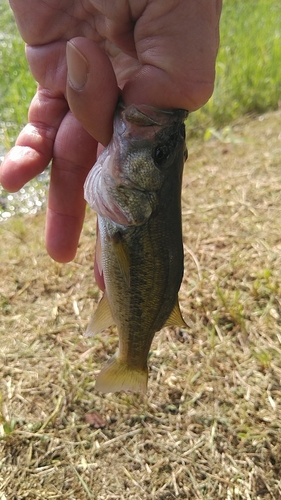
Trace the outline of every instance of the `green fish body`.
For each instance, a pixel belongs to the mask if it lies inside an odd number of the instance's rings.
[[[97,265],[105,283],[105,291],[86,333],[87,337],[93,335],[113,324],[117,326],[119,337],[119,350],[98,375],[96,389],[103,392],[114,392],[122,390],[145,392],[147,387],[148,371],[147,358],[154,335],[164,326],[175,325],[185,326],[178,304],[178,294],[183,274],[183,256],[181,210],[181,191],[183,164],[187,157],[184,122],[188,112],[181,110],[165,111],[142,105],[125,107],[121,105],[117,109],[115,118],[113,140],[100,156],[97,163],[89,174],[85,184],[85,198],[98,213]]]

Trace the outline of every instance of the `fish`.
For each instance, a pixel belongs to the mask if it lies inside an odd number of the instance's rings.
[[[187,326],[179,309],[178,294],[183,275],[184,262],[181,215],[181,191],[183,167],[187,157],[184,122],[189,112],[180,109],[164,110],[141,104],[125,106],[121,101],[115,111],[112,140],[104,150],[87,176],[84,187],[84,196],[91,208],[97,212],[97,234],[95,271],[104,293],[90,322],[85,335],[90,337],[113,325],[117,326],[119,341],[118,350],[102,369],[96,379],[95,390],[106,393],[125,391],[146,393],[148,381],[148,356],[154,334],[166,326]]]

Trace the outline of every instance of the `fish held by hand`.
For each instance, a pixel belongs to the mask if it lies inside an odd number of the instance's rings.
[[[132,105],[126,108],[120,103],[115,113],[113,138],[107,148],[102,152],[87,178],[85,184],[85,198],[98,215],[97,248],[96,256],[98,273],[103,277],[105,288],[104,294],[86,332],[86,336],[91,336],[116,323],[119,337],[119,349],[98,375],[95,389],[104,392],[114,392],[124,390],[135,392],[146,392],[148,375],[147,357],[155,333],[165,326],[186,326],[178,306],[178,294],[183,274],[183,255],[181,213],[181,189],[183,166],[187,156],[184,121],[188,113],[183,110],[162,110],[144,105]]]

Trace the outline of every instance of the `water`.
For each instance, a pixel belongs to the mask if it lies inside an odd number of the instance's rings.
[[[0,222],[6,220],[15,215],[26,214],[34,214],[45,208],[46,204],[48,186],[49,182],[49,169],[46,169],[46,171],[34,178],[16,193],[7,193],[0,184]],[[0,155],[0,161],[3,161],[3,155]]]
[[[33,214],[45,208],[47,195],[47,191],[49,180],[49,171],[48,169],[43,173],[28,183],[16,193],[9,193],[0,186],[0,223],[8,219],[13,216],[23,214]],[[21,64],[16,59],[23,57],[23,42],[16,33],[17,31],[8,7],[4,9],[4,4],[8,3],[0,0],[0,19],[4,22],[0,29],[0,61],[2,65],[1,77],[4,79],[5,71],[9,70],[9,81],[13,82],[13,78],[18,78],[19,74],[14,71],[24,71]],[[0,111],[0,164],[6,152],[7,146],[5,147],[7,135],[13,143],[13,131],[16,124],[12,124],[5,122],[6,100],[1,98],[8,92],[9,88],[6,81],[0,81],[0,98],[1,102]],[[12,89],[15,94],[15,107],[22,97],[18,92],[21,84]],[[22,49],[22,52],[17,53],[13,53],[14,47],[12,42],[19,39],[19,44]],[[13,99],[8,100],[9,106],[13,107]],[[11,53],[11,60],[7,59]],[[24,78],[24,85],[26,84],[26,78]],[[20,103],[19,108],[24,108]],[[16,50],[20,49],[16,44]]]

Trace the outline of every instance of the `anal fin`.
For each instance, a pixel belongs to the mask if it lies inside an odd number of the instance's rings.
[[[95,335],[115,323],[114,319],[113,319],[106,292],[105,292],[99,303],[95,312],[89,324],[85,333],[85,337],[91,337]]]

